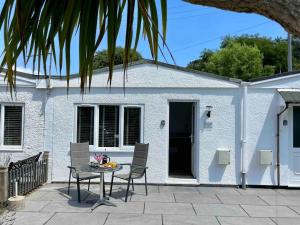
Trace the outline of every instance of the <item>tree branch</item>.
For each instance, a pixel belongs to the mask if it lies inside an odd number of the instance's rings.
[[[237,12],[256,13],[262,15],[275,21],[282,25],[285,29],[296,36],[300,37],[300,0],[182,0],[193,4],[197,4],[206,6],[210,6],[218,8]]]

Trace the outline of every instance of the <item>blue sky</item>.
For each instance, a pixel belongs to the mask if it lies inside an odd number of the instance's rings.
[[[192,60],[196,59],[205,48],[210,49],[218,49],[221,41],[224,36],[229,35],[256,34],[273,38],[280,37],[286,38],[287,35],[285,30],[277,23],[259,15],[242,13],[236,13],[217,9],[209,7],[204,7],[187,3],[180,0],[168,0],[168,14],[167,43],[175,59],[177,65],[185,66]],[[72,44],[72,53],[71,72],[74,73],[78,72],[78,46],[77,37],[75,37]],[[138,50],[142,54],[144,58],[151,58],[151,56],[146,42],[141,39],[139,43]],[[120,37],[118,40],[118,45],[123,46],[124,40],[125,26],[123,25],[120,31]],[[0,50],[2,53],[3,47],[3,35],[1,30],[0,32]],[[25,67],[20,59],[17,67]],[[105,42],[100,46],[100,50],[106,48],[106,43]],[[168,62],[173,64],[172,60],[168,56]],[[164,61],[161,55],[158,60]],[[4,0],[1,0],[0,6],[2,6]],[[30,68],[33,66],[29,64],[26,68]],[[54,68],[52,73],[57,73]]]

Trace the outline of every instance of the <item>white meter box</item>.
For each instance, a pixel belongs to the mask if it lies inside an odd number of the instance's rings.
[[[229,165],[230,163],[230,150],[228,149],[217,149],[217,163],[220,165]]]
[[[273,154],[272,150],[261,150],[259,151],[260,157],[260,165],[272,165],[273,159]]]

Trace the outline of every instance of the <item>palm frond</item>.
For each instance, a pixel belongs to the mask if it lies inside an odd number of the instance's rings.
[[[59,67],[60,74],[64,65],[66,72],[66,77],[68,82],[70,77],[71,57],[71,45],[73,38],[77,31],[79,32],[79,73],[81,81],[80,85],[82,93],[88,85],[90,88],[92,79],[93,59],[95,52],[102,42],[105,35],[107,36],[107,45],[109,61],[109,69],[108,84],[111,84],[113,73],[116,44],[119,33],[123,15],[127,13],[126,24],[124,63],[124,76],[129,62],[129,56],[132,49],[136,49],[142,31],[148,42],[153,59],[157,62],[159,49],[160,51],[159,40],[161,38],[165,46],[167,21],[167,0],[161,0],[161,23],[158,14],[157,4],[155,0],[6,0],[1,11],[0,18],[0,29],[3,28],[4,38],[4,44],[3,59],[0,65],[2,67],[7,66],[6,77],[10,90],[15,90],[16,74],[15,70],[18,58],[22,56],[25,64],[29,62],[29,57],[32,57],[33,66],[37,65],[39,73],[41,69],[47,77],[47,62],[53,58],[54,65]],[[135,20],[137,23],[134,45],[132,47],[133,37],[133,25]],[[160,34],[159,27],[160,23],[162,27],[162,35]]]

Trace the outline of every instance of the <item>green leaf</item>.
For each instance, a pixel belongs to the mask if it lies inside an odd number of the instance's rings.
[[[22,56],[26,65],[31,57],[33,64],[33,70],[37,66],[39,75],[42,67],[46,78],[48,71],[48,67],[47,62],[53,58],[54,65],[59,67],[60,74],[64,66],[66,70],[66,76],[68,83],[70,78],[70,68],[72,63],[71,50],[73,38],[77,31],[79,32],[79,43],[78,47],[79,55],[79,71],[81,92],[84,93],[86,86],[91,86],[93,71],[93,61],[95,53],[103,41],[103,36],[107,35],[107,49],[109,65],[109,69],[108,84],[111,85],[113,76],[114,62],[116,50],[116,43],[119,36],[121,23],[125,13],[127,13],[126,20],[126,26],[124,60],[123,62],[125,75],[130,58],[130,53],[132,49],[132,40],[135,34],[134,48],[137,48],[141,30],[147,40],[153,59],[158,60],[158,50],[162,52],[159,43],[161,39],[165,45],[166,36],[167,16],[167,0],[161,0],[161,22],[159,21],[157,9],[155,0],[72,0],[6,0],[1,10],[0,17],[0,29],[3,28],[3,35],[4,45],[3,58],[0,64],[2,67],[7,66],[5,78],[11,91],[15,89],[16,75],[15,70],[18,58]],[[137,20],[137,25],[135,33],[133,33],[133,22]],[[159,24],[162,24],[162,36],[159,30]]]

